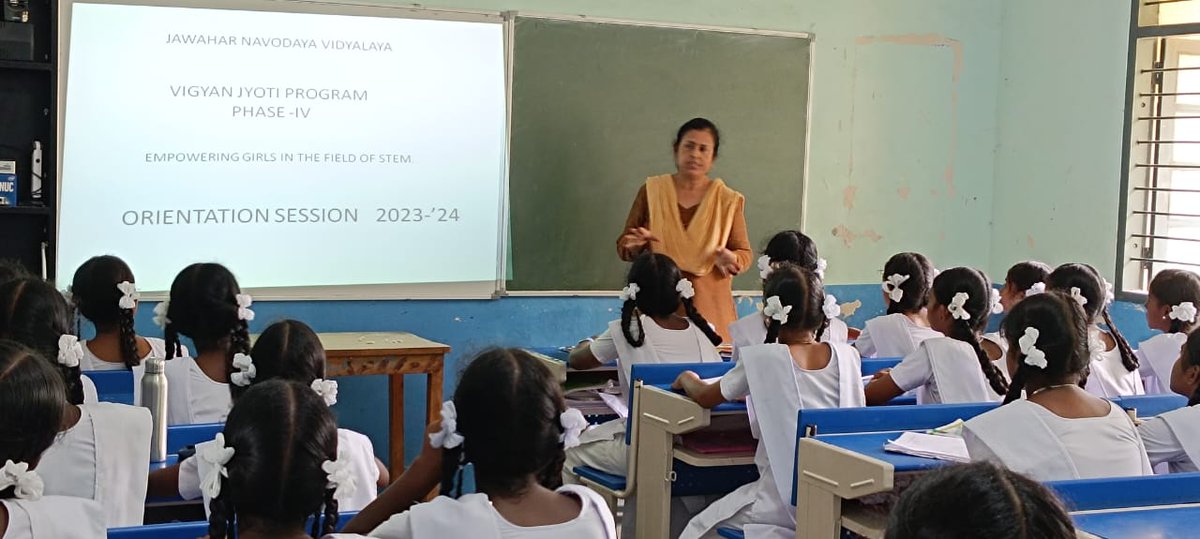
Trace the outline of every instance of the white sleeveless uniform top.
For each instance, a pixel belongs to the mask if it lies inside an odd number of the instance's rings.
[[[1145,393],[1149,395],[1166,394],[1171,394],[1170,383],[1170,378],[1173,367],[1180,355],[1181,350],[1187,339],[1187,333],[1163,333],[1140,343],[1136,352],[1140,364],[1139,371],[1143,379]]]
[[[80,367],[82,371],[101,371],[128,370],[123,362],[111,362],[103,360],[94,354],[87,346],[88,341],[82,341],[83,357],[80,362]],[[159,338],[143,337],[150,346],[150,352],[139,360],[139,364],[143,361],[152,357],[157,358],[166,358],[165,341]],[[186,346],[183,355],[187,356]]]
[[[371,440],[364,435],[347,429],[338,429],[338,451],[349,456],[355,483],[353,492],[336,497],[339,511],[360,511],[376,498],[378,490],[379,469],[376,463]],[[209,507],[211,499],[204,495],[200,487],[201,478],[208,474],[212,468],[196,455],[185,460],[179,465],[178,486],[180,497],[186,500],[202,499],[206,515],[210,512]],[[198,455],[201,448],[214,442],[210,441],[196,445]]]
[[[580,500],[582,506],[579,516],[567,522],[548,526],[522,527],[508,522],[494,508],[487,496],[481,493],[467,494],[457,499],[441,496],[430,502],[416,505],[407,511],[393,516],[367,535],[333,534],[327,537],[335,538],[366,537],[381,539],[467,538],[478,539],[617,539],[614,520],[605,502],[598,494],[584,487],[573,485],[563,485],[556,492],[572,495]]]
[[[148,479],[152,423],[149,409],[113,403],[97,403],[80,405],[81,417],[77,424],[59,436],[42,457],[37,470],[45,482],[45,494],[71,496],[94,500],[102,506],[105,518],[101,521],[108,527],[142,526]]]
[[[863,357],[876,358],[904,357],[914,352],[919,344],[926,339],[944,336],[940,333],[930,328],[915,325],[905,314],[898,313],[881,316],[868,321],[863,331],[855,342],[855,346]]]
[[[1012,381],[1012,373],[1009,372],[1009,368],[1007,360],[1007,356],[1009,348],[1007,340],[997,331],[992,333],[985,333],[982,337],[982,339],[992,343],[998,347],[1001,351],[1001,355],[999,359],[993,361],[993,363],[1000,371],[1004,375],[1006,380]]]
[[[1141,424],[1138,429],[1145,446],[1151,465],[1157,466],[1161,463],[1167,462],[1171,473],[1192,472],[1200,472],[1200,406],[1189,406],[1162,414]]]
[[[80,377],[84,397],[83,404],[94,404],[99,402],[98,391],[94,383],[90,378],[83,374]]]
[[[986,460],[995,462],[1038,481],[1046,481],[1151,475],[1152,471],[1145,448],[1132,421],[1121,407],[1111,404],[1109,413],[1102,417],[1069,419],[1058,416],[1040,405],[1024,400],[1018,400],[966,421],[963,434],[972,461]]]
[[[214,381],[201,370],[193,358],[185,356],[166,361],[164,370],[168,384],[168,425],[181,425],[211,423],[223,423],[232,407],[232,400],[228,384]],[[133,369],[134,377],[135,403],[140,405],[140,380],[145,371],[141,365]]]
[[[104,511],[99,504],[92,500],[74,497],[46,495],[37,500],[6,499],[0,501],[7,508],[8,520],[7,528],[3,533],[4,539],[93,539],[105,537],[106,531]]]
[[[1091,352],[1090,373],[1084,389],[1090,393],[1101,398],[1110,398],[1145,394],[1140,370],[1128,371],[1121,359],[1119,346],[1114,345],[1111,350],[1104,350],[1104,342],[1099,338],[1100,330],[1092,326],[1089,332],[1089,348]]]
[[[967,343],[946,337],[939,337],[924,340],[915,352],[904,358],[891,372],[891,377],[898,387],[905,392],[919,388],[917,395],[917,404],[996,402],[1004,398],[992,389],[980,367],[978,358],[972,347]]]

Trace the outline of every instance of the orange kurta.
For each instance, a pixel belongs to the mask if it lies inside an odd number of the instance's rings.
[[[730,342],[728,326],[738,318],[732,295],[732,275],[727,275],[714,267],[717,248],[722,246],[735,253],[739,273],[749,267],[752,256],[744,219],[744,196],[727,187],[721,180],[715,180],[698,206],[687,208],[678,205],[670,175],[649,178],[646,184],[640,189],[627,218],[625,228],[645,227],[651,230],[663,243],[650,246],[652,250],[672,257],[694,286],[696,293],[694,303],[700,313],[715,326],[725,341]],[[623,260],[631,260],[645,249],[632,250],[622,248],[618,239],[618,253]],[[691,229],[693,223],[704,229]]]

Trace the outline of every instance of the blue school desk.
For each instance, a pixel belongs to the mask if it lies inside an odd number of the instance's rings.
[[[1106,539],[1152,539],[1196,537],[1200,532],[1197,527],[1200,522],[1200,506],[1181,507],[1135,508],[1114,511],[1074,515],[1073,519],[1078,531]]]
[[[208,522],[185,522],[181,523],[157,524],[140,526],[108,529],[107,534],[108,539],[194,539],[208,536]],[[359,513],[355,512],[343,512],[339,514],[337,529],[341,528]],[[305,530],[311,530],[312,520],[310,517],[305,525]]]

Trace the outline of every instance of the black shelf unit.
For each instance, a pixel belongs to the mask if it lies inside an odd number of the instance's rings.
[[[34,274],[54,280],[57,189],[56,165],[58,148],[57,131],[58,98],[57,93],[57,0],[29,0],[29,23],[34,29],[34,61],[24,61],[0,59],[0,160],[16,160],[19,187],[17,206],[0,207],[0,258],[19,260]],[[33,141],[41,141],[43,150],[42,206],[31,205],[32,161]]]

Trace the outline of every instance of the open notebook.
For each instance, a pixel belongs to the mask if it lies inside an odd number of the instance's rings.
[[[898,439],[886,442],[884,446],[885,451],[920,457],[963,463],[971,462],[964,441],[961,437],[913,432],[903,432]]]

